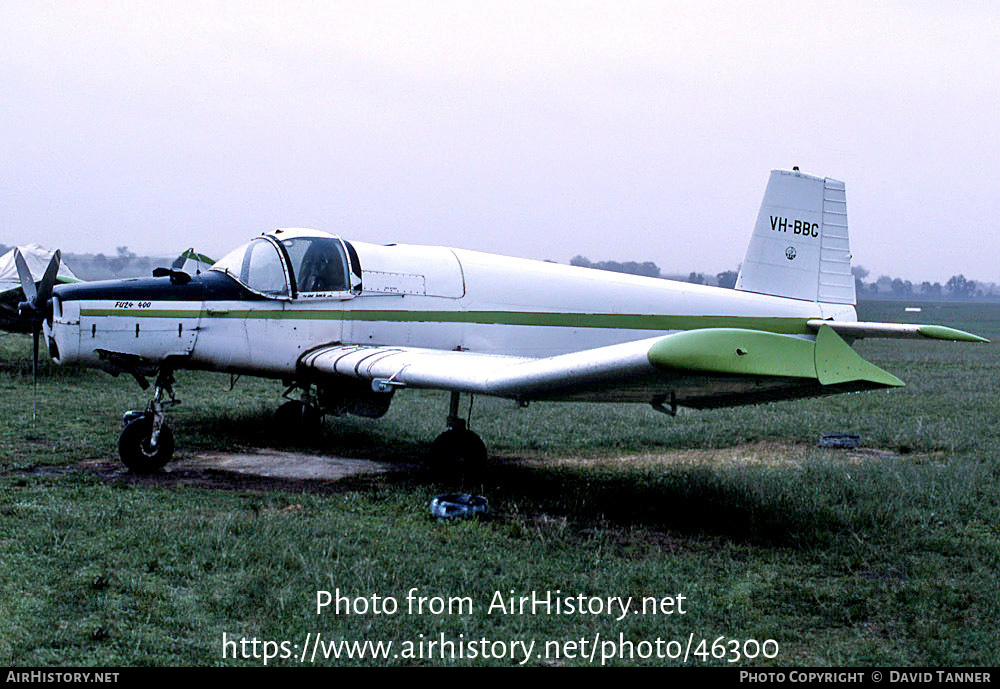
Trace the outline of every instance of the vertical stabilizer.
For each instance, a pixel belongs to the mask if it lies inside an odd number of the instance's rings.
[[[803,174],[797,171],[773,170],[770,176],[751,240],[736,283],[737,290],[826,303],[854,305],[856,301],[849,246],[845,186],[843,182]]]

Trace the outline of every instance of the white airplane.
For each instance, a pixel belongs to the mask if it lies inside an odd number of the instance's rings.
[[[899,379],[862,359],[847,343],[861,337],[915,337],[983,342],[983,338],[944,326],[857,322],[849,245],[844,183],[791,171],[772,172],[735,290],[648,278],[449,248],[352,242],[314,229],[280,229],[252,239],[194,278],[178,270],[158,269],[157,277],[55,286],[46,277],[39,288],[22,276],[27,298],[19,312],[35,331],[45,330],[51,358],[59,364],[79,364],[132,375],[146,388],[146,376],[155,375],[155,391],[146,411],[126,413],[118,447],[124,464],[135,472],[158,471],[172,456],[174,442],[163,411],[173,400],[174,370],[198,369],[275,378],[301,394],[278,408],[279,424],[301,431],[317,424],[323,414],[382,416],[399,388],[429,388],[451,391],[447,428],[434,442],[431,459],[455,470],[481,467],[487,448],[459,414],[461,395],[493,395],[519,401],[572,400],[645,403],[672,415],[678,407],[713,408],[903,385]]]

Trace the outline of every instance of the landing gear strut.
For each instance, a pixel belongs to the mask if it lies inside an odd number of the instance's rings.
[[[155,473],[168,463],[172,457],[174,449],[174,441],[172,433],[165,420],[164,408],[178,404],[172,389],[174,378],[171,370],[162,367],[157,376],[154,395],[144,412],[127,412],[123,418],[123,428],[119,440],[119,454],[126,467],[134,473],[141,474]],[[163,401],[164,392],[169,397],[169,401]]]
[[[487,457],[487,450],[481,438],[474,432],[468,429],[466,420],[459,417],[460,392],[451,392],[450,411],[447,421],[448,429],[437,437],[432,445],[429,463],[436,472],[445,476],[464,475],[479,475],[485,468]]]

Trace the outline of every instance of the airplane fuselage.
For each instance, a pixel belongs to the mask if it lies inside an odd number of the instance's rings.
[[[447,248],[346,243],[360,279],[356,288],[309,293],[293,290],[277,297],[249,288],[232,275],[213,269],[181,285],[166,277],[107,281],[55,287],[52,356],[58,362],[105,367],[109,354],[133,356],[154,364],[169,359],[173,367],[205,369],[278,378],[293,376],[301,355],[315,348],[333,343],[416,347],[540,358],[705,327],[733,327],[813,337],[805,321],[817,318],[856,319],[853,307],[777,297],[706,286]]]

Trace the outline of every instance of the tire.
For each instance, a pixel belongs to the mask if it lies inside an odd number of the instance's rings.
[[[290,440],[308,439],[318,434],[321,426],[321,416],[319,411],[315,406],[296,400],[291,400],[283,404],[276,410],[274,419],[276,430],[286,438]]]
[[[171,460],[174,450],[174,441],[171,429],[165,422],[161,425],[158,444],[154,451],[150,449],[148,444],[152,431],[153,420],[151,414],[133,420],[125,426],[120,435],[119,442],[119,454],[122,461],[131,472],[138,474],[152,474],[163,468]]]
[[[431,448],[429,463],[432,469],[443,477],[477,477],[486,469],[487,451],[485,445],[477,434],[469,430],[451,429],[443,433],[436,438]]]

